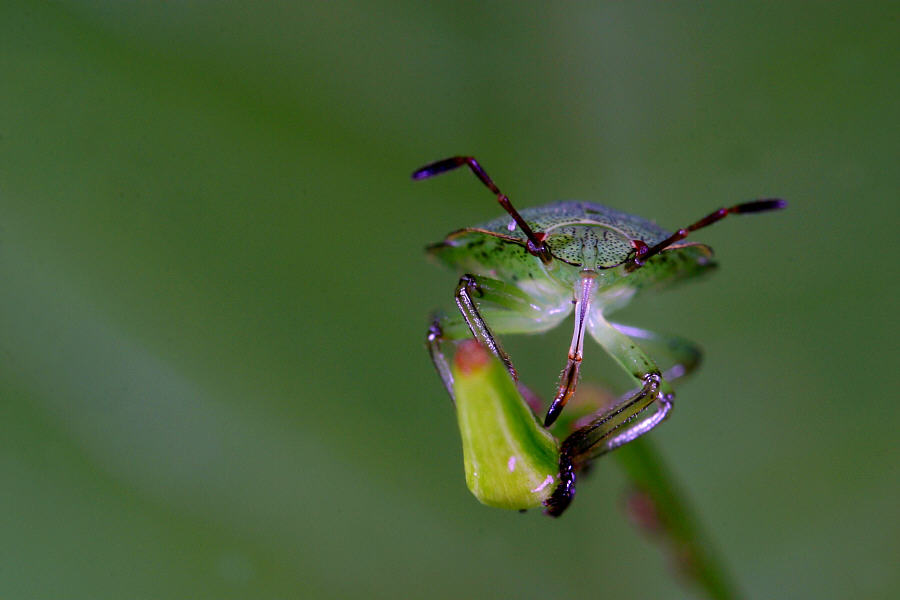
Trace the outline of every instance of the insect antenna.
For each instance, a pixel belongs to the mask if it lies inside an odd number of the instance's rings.
[[[635,255],[626,270],[632,271],[643,265],[646,260],[662,251],[671,245],[685,238],[692,232],[713,224],[723,219],[730,214],[745,214],[770,211],[784,208],[787,204],[784,200],[775,198],[767,198],[741,203],[728,208],[720,208],[685,228],[680,229],[664,240],[651,247],[638,240],[633,243],[635,250]]]
[[[527,250],[532,254],[539,257],[545,263],[549,263],[552,258],[549,249],[544,242],[547,235],[541,232],[535,233],[512,205],[509,199],[497,186],[480,165],[474,157],[468,156],[456,156],[431,163],[415,171],[412,175],[413,180],[425,179],[467,165],[480,181],[497,196],[498,202],[511,216],[527,237]]]

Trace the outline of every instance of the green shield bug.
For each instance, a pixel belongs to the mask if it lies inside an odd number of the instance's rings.
[[[485,503],[520,509],[543,505],[547,514],[559,517],[574,497],[576,472],[592,460],[649,432],[669,415],[674,397],[671,381],[689,372],[699,361],[700,349],[689,341],[607,321],[608,315],[626,304],[639,292],[697,276],[714,267],[711,249],[706,245],[683,241],[689,234],[731,215],[761,212],[783,208],[786,202],[773,198],[754,200],[718,210],[672,233],[644,219],[589,202],[559,202],[518,211],[473,157],[458,156],[428,164],[411,174],[415,181],[465,166],[492,192],[509,216],[452,232],[427,251],[439,261],[463,273],[454,293],[459,315],[434,318],[426,338],[433,363],[452,399],[461,392],[485,405],[491,401],[471,388],[471,376],[460,384],[460,364],[451,365],[444,353],[444,344],[473,338],[503,364],[506,375],[519,389],[505,387],[486,371],[481,385],[501,400],[496,410],[470,410],[471,402],[458,409],[468,472],[479,474],[469,488]],[[557,326],[574,311],[574,329],[565,367],[541,428],[533,416],[506,402],[511,394],[532,394],[518,383],[518,374],[496,334],[542,332]],[[579,421],[579,425],[554,451],[545,428],[552,426],[577,389],[586,332],[634,379],[637,389],[611,405]],[[516,449],[509,456],[509,471],[514,472],[518,458],[533,458],[534,472],[513,480],[499,476],[503,465],[493,470],[484,464],[469,465],[480,457],[506,457],[504,443]],[[674,366],[663,373],[635,340],[666,352]],[[533,478],[546,476],[548,455],[558,466],[543,487],[530,487]],[[502,439],[485,434],[494,426],[509,433]]]

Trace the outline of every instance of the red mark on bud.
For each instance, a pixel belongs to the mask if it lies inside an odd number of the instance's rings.
[[[468,375],[479,369],[486,367],[490,360],[490,355],[486,349],[474,339],[468,339],[461,342],[454,357],[454,361],[461,374]]]

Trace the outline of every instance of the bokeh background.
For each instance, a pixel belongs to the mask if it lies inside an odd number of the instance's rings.
[[[665,555],[632,528],[622,513],[623,478],[612,462],[601,463],[561,521],[481,507],[465,488],[455,417],[421,345],[430,310],[450,303],[456,276],[428,263],[420,250],[449,231],[500,215],[493,198],[467,172],[413,185],[408,173],[425,162],[459,153],[475,154],[520,207],[566,198],[598,201],[675,228],[723,204],[778,194],[792,203],[786,212],[730,220],[696,236],[715,247],[722,269],[706,281],[633,303],[621,320],[698,339],[708,352],[701,373],[682,386],[673,419],[652,434],[742,590],[756,598],[896,598],[900,554],[897,379],[898,20],[896,2],[662,4],[383,3],[45,2],[2,0],[0,4],[0,596],[7,598],[691,597],[670,575]],[[506,342],[527,382],[546,396],[555,384],[570,333],[568,329]],[[585,379],[617,381],[613,365],[593,345],[587,349]]]

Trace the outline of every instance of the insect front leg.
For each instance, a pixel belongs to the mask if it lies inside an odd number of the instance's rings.
[[[460,314],[440,316],[434,319],[427,333],[426,341],[433,363],[452,399],[453,379],[448,360],[443,351],[443,342],[460,340],[473,337],[502,361],[513,380],[518,381],[518,375],[510,359],[495,334],[516,333],[536,333],[553,328],[571,312],[571,305],[552,306],[530,296],[516,286],[488,277],[468,274],[461,276],[454,296]]]

